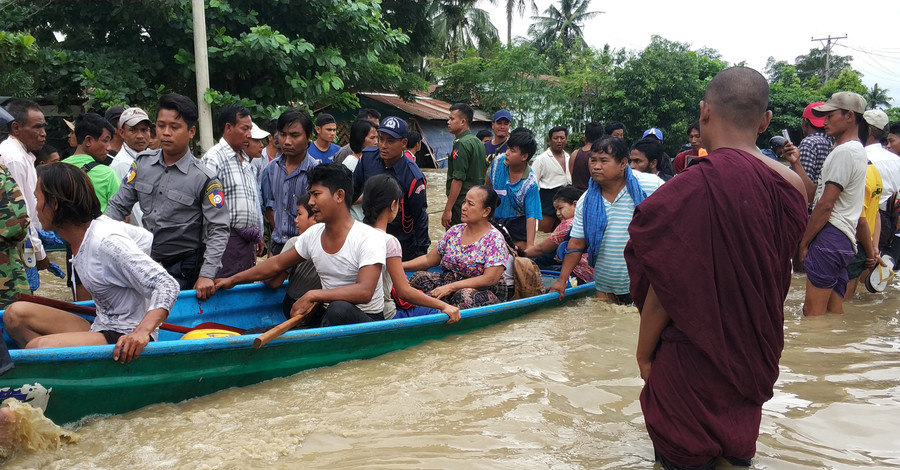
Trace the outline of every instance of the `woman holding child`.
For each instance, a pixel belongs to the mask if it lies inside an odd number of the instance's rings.
[[[450,228],[438,243],[437,247],[427,254],[403,263],[403,268],[408,271],[418,271],[409,278],[409,284],[437,299],[448,298],[448,302],[463,309],[483,306],[505,301],[508,296],[508,281],[503,274],[512,258],[503,235],[492,225],[491,220],[500,199],[494,190],[485,186],[475,186],[466,193],[461,212],[462,223]],[[427,272],[423,270],[440,265],[444,272]]]

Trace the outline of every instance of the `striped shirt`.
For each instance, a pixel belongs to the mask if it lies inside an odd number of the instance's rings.
[[[224,190],[226,206],[229,212],[232,229],[242,229],[252,227],[262,227],[261,207],[257,182],[256,167],[251,165],[249,156],[242,151],[240,159],[232,147],[222,138],[218,143],[208,150],[202,159],[203,163],[216,174]]]
[[[630,281],[624,257],[624,249],[629,239],[628,228],[634,213],[634,203],[626,187],[623,187],[612,203],[601,197],[606,209],[607,219],[607,226],[599,249],[594,267],[594,278],[596,291],[620,295],[630,293]],[[571,238],[577,238],[584,239],[585,196],[583,194],[576,205],[573,225],[570,234]],[[663,180],[654,175],[638,172],[633,172],[644,192],[649,196],[662,185]],[[592,209],[588,207],[588,215],[592,216]]]
[[[264,170],[261,186],[262,200],[264,208],[273,210],[275,226],[271,236],[275,243],[283,244],[290,238],[298,234],[294,220],[297,214],[297,202],[300,196],[308,193],[308,184],[307,175],[310,170],[319,164],[318,160],[306,155],[300,165],[289,174],[287,173],[284,156],[280,155],[269,163]]]

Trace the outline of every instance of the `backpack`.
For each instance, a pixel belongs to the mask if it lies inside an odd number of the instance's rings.
[[[546,292],[539,266],[537,265],[535,261],[527,257],[512,255],[515,256],[513,267],[514,291],[511,300],[521,299],[535,296],[545,294]]]
[[[547,293],[543,282],[543,278],[539,267],[535,261],[525,256],[518,256],[514,245],[507,229],[501,223],[491,222],[503,235],[508,247],[510,255],[514,257],[513,264],[513,271],[514,291],[510,300],[517,300]]]

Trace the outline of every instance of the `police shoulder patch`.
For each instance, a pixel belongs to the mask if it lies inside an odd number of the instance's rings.
[[[205,192],[206,196],[210,202],[214,207],[219,208],[223,207],[225,202],[223,187],[219,182],[216,181],[209,184],[206,188]]]
[[[132,182],[135,178],[137,174],[137,161],[133,162],[129,171],[126,175],[124,179],[123,183],[128,183]]]

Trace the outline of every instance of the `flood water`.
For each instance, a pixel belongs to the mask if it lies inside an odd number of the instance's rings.
[[[78,426],[79,442],[55,451],[13,456],[4,467],[66,469],[89,468],[367,468],[640,469],[653,467],[651,443],[645,431],[638,398],[642,385],[634,358],[639,316],[634,308],[610,306],[593,299],[580,299],[560,308],[544,310],[490,328],[426,343],[369,360],[349,362],[181,403],[157,405],[120,416],[89,420]],[[806,319],[800,313],[805,277],[795,275],[785,310],[785,348],[774,398],[765,405],[754,469],[900,468],[900,280],[882,294],[864,294],[846,305],[846,315]],[[432,211],[442,208],[443,174],[430,174]]]

